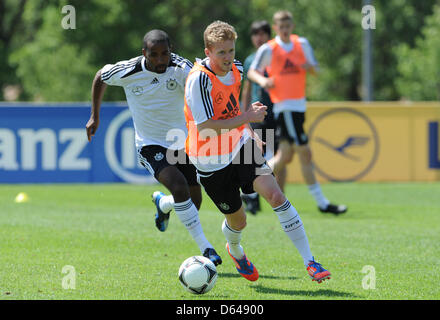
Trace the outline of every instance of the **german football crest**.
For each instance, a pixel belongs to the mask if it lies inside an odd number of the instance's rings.
[[[139,95],[143,94],[143,87],[139,86],[136,86],[136,87],[132,89],[132,92],[133,94],[138,96]]]
[[[171,90],[175,90],[177,86],[177,81],[174,79],[169,79],[168,81],[167,79],[166,85],[167,89],[173,91]]]
[[[219,206],[224,210],[229,210],[230,208],[230,206],[228,204],[224,203],[220,203]]]
[[[156,155],[154,157],[155,160],[158,161],[162,160],[164,157],[163,153],[159,152],[160,153],[156,153]]]

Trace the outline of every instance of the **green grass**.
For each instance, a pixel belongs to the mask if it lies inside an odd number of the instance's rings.
[[[180,263],[188,257],[200,254],[199,250],[175,215],[171,216],[169,228],[164,234],[155,229],[153,220],[154,210],[150,195],[154,189],[166,190],[161,186],[141,186],[121,184],[99,185],[0,185],[0,299],[177,299],[279,300],[316,299],[440,299],[440,183],[382,184],[345,183],[341,184],[323,184],[323,190],[329,199],[348,204],[349,210],[345,215],[336,217],[319,213],[305,185],[289,185],[286,190],[287,196],[301,214],[314,256],[334,274],[331,280],[318,284],[309,280],[298,252],[282,231],[277,218],[265,202],[261,213],[248,216],[248,224],[243,234],[242,243],[248,256],[259,269],[260,279],[252,284],[239,276],[224,247],[225,241],[221,228],[223,217],[205,194],[200,215],[205,233],[225,262],[218,267],[219,277],[213,290],[201,297],[185,292],[178,281],[177,274]],[[63,269],[66,265],[74,266],[76,274],[75,289],[62,289]],[[374,266],[376,278],[375,289],[363,289],[363,278],[370,274],[361,272],[364,266]],[[23,191],[29,195],[31,201],[18,204],[14,202],[15,195]]]

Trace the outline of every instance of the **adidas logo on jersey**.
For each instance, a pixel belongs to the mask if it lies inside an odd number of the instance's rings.
[[[291,73],[297,73],[299,72],[299,68],[292,62],[288,59],[286,59],[286,61],[281,72],[282,74]]]
[[[159,83],[159,80],[155,77],[150,84],[155,84]]]
[[[218,118],[220,120],[227,119],[233,117],[237,115],[239,111],[239,107],[237,102],[233,94],[231,94],[229,98],[229,100],[226,105],[226,107],[222,112],[223,115],[225,115]],[[220,102],[223,98],[221,95],[221,99]],[[219,95],[217,95],[216,100],[218,96],[219,98]]]

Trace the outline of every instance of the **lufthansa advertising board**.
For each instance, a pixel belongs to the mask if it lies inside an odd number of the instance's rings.
[[[370,103],[348,102],[308,102],[305,127],[308,135],[318,180],[322,182],[330,181],[440,181],[440,103],[416,103],[380,102]],[[299,161],[295,159],[288,167],[288,182],[303,182]]]
[[[100,114],[100,124],[97,132],[90,143],[88,142],[85,127],[90,115],[90,104],[53,104],[49,105],[21,104],[6,104],[0,105],[0,183],[62,183],[113,182],[150,183],[155,181],[148,171],[139,164],[134,141],[134,130],[130,113],[126,104],[103,104]]]
[[[68,183],[109,182],[152,183],[156,180],[138,163],[134,140],[134,131],[130,113],[125,103],[107,103],[102,105],[99,129],[90,144],[87,139],[85,125],[90,115],[90,104],[15,104],[0,104],[0,183]],[[440,103],[418,103],[406,104],[390,102],[382,103],[334,102],[308,102],[305,126],[312,152],[318,180],[322,182],[331,181],[440,181]],[[288,182],[303,182],[299,161],[296,156],[288,168]]]

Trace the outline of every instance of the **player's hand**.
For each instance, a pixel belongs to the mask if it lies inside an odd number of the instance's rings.
[[[302,65],[300,66],[304,69],[307,70],[311,68],[312,66],[308,63],[307,62]]]
[[[269,89],[274,87],[274,79],[272,78],[265,78],[265,79],[261,85],[261,87],[265,89]]]
[[[306,64],[301,65],[301,68],[305,69],[308,72],[312,74],[316,74],[316,71],[314,66],[308,63],[304,63]]]
[[[98,128],[99,124],[99,119],[95,119],[94,117],[91,117],[88,121],[86,125],[86,129],[88,140],[90,143],[92,136],[94,136]]]
[[[249,120],[250,123],[260,122],[264,121],[264,119],[267,114],[267,106],[264,105],[260,102],[254,102],[248,110]]]

